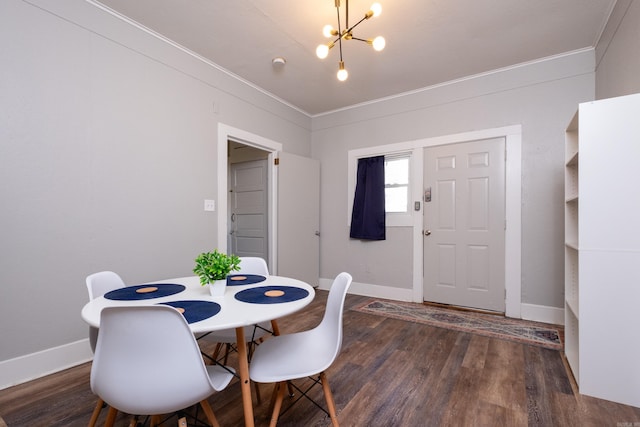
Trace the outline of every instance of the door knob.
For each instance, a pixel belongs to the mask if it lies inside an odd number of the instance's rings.
[[[424,236],[428,236],[431,235],[431,230],[424,230],[423,233]]]

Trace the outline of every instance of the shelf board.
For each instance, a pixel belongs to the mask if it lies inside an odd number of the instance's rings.
[[[574,203],[578,202],[579,198],[580,197],[576,194],[577,195],[570,195],[565,201],[565,203],[569,204],[570,203]]]
[[[567,307],[576,319],[579,319],[579,306],[577,300],[572,300],[574,299],[567,298],[565,301]]]
[[[566,247],[577,251],[579,250],[579,247],[577,242],[572,242],[566,241],[565,244]]]

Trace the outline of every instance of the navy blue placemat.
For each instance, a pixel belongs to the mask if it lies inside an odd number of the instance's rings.
[[[276,286],[265,286],[248,289],[239,292],[234,295],[236,299],[243,302],[261,304],[272,304],[290,302],[305,298],[309,295],[308,291],[304,289],[295,287],[275,285]],[[275,290],[278,294],[282,291],[282,294],[277,296],[269,296],[264,293]]]
[[[251,274],[236,274],[227,276],[227,286],[232,286],[253,284],[261,282],[266,280],[266,276]]]
[[[183,315],[189,324],[203,320],[214,316],[220,312],[221,306],[215,302],[199,300],[184,300],[182,301],[172,301],[159,304],[167,305],[184,310]]]
[[[178,284],[172,284],[164,283],[162,284],[148,284],[124,287],[109,292],[103,295],[105,298],[113,300],[141,300],[158,298],[173,295],[182,292],[185,288],[185,286]],[[152,292],[140,293],[136,291],[139,289],[152,288],[154,287],[158,289]]]

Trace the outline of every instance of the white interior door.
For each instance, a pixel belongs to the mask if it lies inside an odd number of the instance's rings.
[[[424,167],[425,208],[424,213],[424,300],[428,301],[502,312],[505,308],[504,250],[505,245],[505,146],[504,137],[477,141],[425,148]]]
[[[319,285],[319,229],[320,169],[319,162],[313,159],[299,156],[288,153],[280,152],[278,169],[278,219],[277,223],[278,239],[277,274],[299,279],[315,287]]]
[[[268,187],[267,160],[258,160],[239,163],[230,164],[229,199],[229,229],[231,253],[241,256],[261,257],[268,262]]]

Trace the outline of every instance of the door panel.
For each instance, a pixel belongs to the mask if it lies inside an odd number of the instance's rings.
[[[268,248],[267,239],[268,233],[267,200],[267,160],[258,160],[239,163],[230,164],[229,200],[230,216],[230,234],[231,252],[239,256],[254,256],[268,260]]]
[[[504,137],[477,141],[426,148],[424,163],[424,187],[432,189],[431,202],[425,201],[424,218],[425,231],[424,236],[424,299],[428,301],[504,312],[504,264],[505,174]]]
[[[306,282],[315,287],[319,285],[319,232],[320,166],[317,160],[282,152],[279,154],[278,177],[278,255],[277,260],[278,274],[299,279]]]

